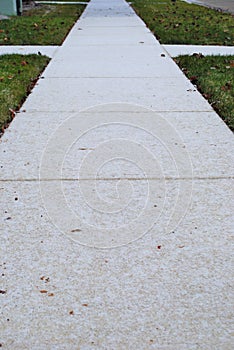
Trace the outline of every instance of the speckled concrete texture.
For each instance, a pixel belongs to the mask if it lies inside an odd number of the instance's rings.
[[[58,46],[25,46],[11,46],[7,45],[9,46],[0,46],[0,55],[9,54],[20,54],[24,55],[31,54],[40,54],[45,55],[51,58],[54,56],[58,48]]]
[[[191,84],[125,1],[121,0],[91,0],[80,20],[75,25],[62,46],[58,48],[43,75],[0,141],[1,274],[0,297],[1,301],[0,342],[2,349],[53,350],[149,350],[209,350],[232,349],[232,293],[233,183],[233,135],[212,108]]]
[[[206,56],[209,55],[234,55],[234,46],[214,46],[204,45],[206,46],[200,45],[163,45],[164,49],[168,52],[171,57],[175,57],[181,55],[191,55],[195,53],[200,53]]]

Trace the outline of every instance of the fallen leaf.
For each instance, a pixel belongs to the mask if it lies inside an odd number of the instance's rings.
[[[193,56],[194,56],[198,58],[204,58],[204,55],[201,53],[193,53],[192,57]]]
[[[89,305],[85,303],[81,305],[87,307]]]
[[[40,293],[44,294],[49,292],[46,290],[40,290]]]
[[[231,82],[229,80],[226,84],[221,87],[221,90],[226,91],[227,91],[231,90],[232,86]]]
[[[2,290],[0,290],[0,294],[6,294],[6,291]]]
[[[11,114],[11,118],[13,119],[15,117],[16,113],[13,109],[9,108],[9,110]]]
[[[21,64],[22,66],[26,66],[28,63],[26,61],[22,61]]]
[[[190,79],[191,83],[195,84],[195,82],[196,84],[198,79],[197,76],[194,76],[190,77]]]

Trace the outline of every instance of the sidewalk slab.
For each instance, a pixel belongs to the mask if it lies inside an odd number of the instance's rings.
[[[127,46],[122,46],[121,52],[118,47],[99,47],[88,46],[84,47],[79,47],[75,48],[71,47],[68,52],[65,47],[64,50],[60,49],[54,60],[53,65],[49,65],[43,77],[64,77],[68,78],[79,77],[104,77],[111,77],[115,78],[124,77],[155,77],[159,76],[164,77],[177,77],[183,74],[177,65],[166,54],[164,50],[160,50],[158,46],[135,46],[131,47]],[[68,63],[64,66],[64,60]]]
[[[41,200],[38,183],[9,183],[1,184],[1,192],[5,192],[8,214],[12,220],[6,220],[6,229],[1,241],[8,253],[4,257],[6,294],[2,296],[3,300],[3,312],[1,320],[2,339],[6,348],[16,349],[20,347],[36,349],[41,348],[67,349],[86,348],[112,349],[133,347],[147,350],[152,347],[159,349],[195,349],[194,344],[200,344],[208,350],[219,346],[226,349],[230,349],[230,333],[224,321],[231,316],[231,297],[232,293],[230,276],[232,272],[230,238],[227,233],[233,227],[229,209],[231,197],[229,180],[205,180],[195,182],[194,187],[193,204],[181,226],[174,232],[165,236],[160,225],[157,232],[151,230],[137,242],[118,249],[94,251],[73,242],[54,228],[46,214]],[[24,224],[31,221],[31,216],[35,217],[33,226]],[[218,206],[220,216],[214,216]],[[15,229],[16,224],[19,228],[16,239]],[[49,283],[40,278],[49,278]],[[25,332],[30,333],[30,338],[25,336]],[[202,201],[206,192],[206,202]],[[39,290],[49,290],[44,294]],[[15,201],[16,194],[20,200]],[[72,188],[75,184],[67,184]],[[18,248],[12,251],[12,246]],[[49,293],[54,293],[50,298]]]
[[[195,53],[200,53],[206,56],[207,55],[234,55],[234,47],[232,46],[213,46],[193,45],[163,45],[164,48],[172,58],[181,55],[191,55]]]
[[[192,178],[204,178],[231,177],[234,169],[229,165],[234,163],[234,159],[232,150],[233,144],[232,134],[227,127],[220,136],[220,127],[223,123],[214,112],[199,112],[145,113],[133,112],[129,113],[126,106],[120,113],[106,110],[97,113],[83,112],[69,113],[55,112],[20,113],[13,122],[14,130],[6,131],[0,152],[1,180],[36,180],[40,178],[49,179],[58,179],[62,178],[69,179],[93,179],[98,175],[92,173],[92,167],[95,162],[107,157],[109,151],[114,152],[117,144],[110,144],[106,150],[105,143],[109,140],[128,139],[129,143],[133,142],[144,147],[145,153],[149,152],[158,165],[149,167],[148,157],[143,161],[142,166],[146,174],[139,171],[139,167],[123,162],[110,161],[108,166],[99,169],[98,177],[103,179],[108,178],[134,178],[138,179],[147,176],[151,178]],[[67,128],[74,130],[76,122],[81,131],[83,123],[89,131],[73,142],[70,147],[65,146],[66,154],[60,172],[59,164],[56,160],[61,145],[71,141],[74,136],[72,130],[67,137]],[[44,151],[57,129],[60,142],[55,144],[51,159],[44,174],[40,173]],[[84,175],[80,169],[87,156],[94,159]],[[163,118],[164,122],[160,128],[161,141],[157,135],[158,118]],[[183,174],[180,174],[179,163],[191,162],[191,167],[185,163],[183,167]],[[40,131],[40,144],[35,143],[35,133]],[[16,147],[18,157],[16,163],[12,163]],[[136,164],[140,161],[140,153],[134,156]],[[169,125],[173,127],[174,133],[170,134]],[[102,152],[99,153],[98,145],[102,145]],[[184,151],[188,152],[189,158],[185,157]],[[28,132],[23,130],[28,124]],[[165,138],[168,132],[169,140]],[[96,157],[95,148],[99,156]],[[65,140],[61,139],[64,134]]]
[[[156,111],[214,111],[205,99],[202,99],[199,93],[189,81],[184,79],[183,75],[177,78],[143,78],[117,78],[113,79],[109,78],[50,78],[40,79],[30,96],[21,109],[28,112],[35,111],[50,112],[57,111],[70,112],[79,111],[86,108],[100,104],[125,103],[136,105],[135,111],[138,109],[137,105],[141,105]],[[66,91],[66,100],[58,98],[62,91]]]
[[[57,46],[0,46],[0,55],[9,54],[21,54],[25,55],[32,54],[36,54],[41,53],[39,54],[45,55],[51,58],[54,57],[59,47]]]
[[[143,31],[141,27],[137,28],[133,27],[124,28],[126,27],[110,27],[107,33],[105,28],[101,27],[91,28],[86,26],[83,30],[77,28],[73,31],[72,36],[68,36],[64,43],[64,46],[71,46],[75,47],[79,46],[98,45],[102,45],[104,46],[109,45],[113,46],[120,45],[155,45],[159,44],[147,28]]]
[[[80,19],[79,24],[79,28],[83,29],[83,28],[87,26],[92,27],[103,27],[107,28],[112,27],[139,27],[146,26],[142,20],[138,17],[134,16],[117,17],[91,17],[93,18],[86,16],[85,18],[84,16]]]

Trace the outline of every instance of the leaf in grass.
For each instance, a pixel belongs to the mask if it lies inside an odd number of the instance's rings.
[[[232,85],[230,84],[232,83],[228,82],[223,86],[221,88],[222,91],[227,91],[231,90]]]

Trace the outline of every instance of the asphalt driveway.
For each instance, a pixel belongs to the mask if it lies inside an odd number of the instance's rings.
[[[234,1],[232,0],[188,0],[187,2],[191,3],[195,3],[208,6],[211,7],[218,8],[223,10],[228,11],[234,14]]]

